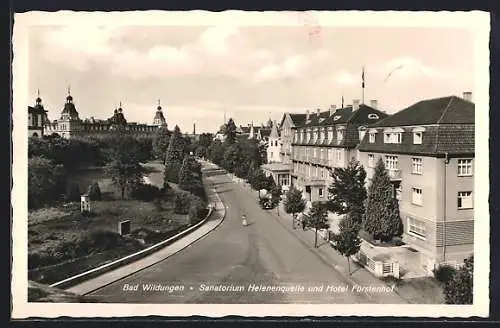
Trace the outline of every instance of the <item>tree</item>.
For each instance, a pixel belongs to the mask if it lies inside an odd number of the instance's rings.
[[[361,219],[362,215],[365,211],[364,204],[367,196],[367,192],[365,186],[366,172],[361,164],[353,158],[349,162],[348,166],[345,168],[336,168],[330,173],[333,180],[329,188],[329,192],[331,196],[327,204],[329,210],[338,214],[342,215],[355,212],[352,217]],[[357,223],[361,226],[361,220]]]
[[[236,131],[237,127],[232,118],[230,118],[227,123],[223,125],[223,130],[222,130],[224,137],[225,135],[224,144],[226,145],[230,145],[236,142]]]
[[[184,144],[182,140],[182,136],[179,127],[176,125],[172,134],[170,138],[168,148],[166,152],[165,161],[164,180],[164,184],[168,184],[168,181],[175,183],[179,182],[178,181],[179,173],[182,163],[184,156]]]
[[[87,192],[88,195],[90,200],[96,201],[100,201],[102,198],[101,191],[98,183],[96,182],[95,182],[91,185],[89,185]]]
[[[399,212],[399,205],[397,200],[393,196],[393,187],[382,159],[379,159],[375,168],[373,177],[369,188],[366,209],[363,221],[363,229],[371,235],[376,240],[389,241],[396,236],[401,236],[403,231],[403,227]]]
[[[202,196],[203,187],[202,180],[201,171],[201,167],[199,163],[190,155],[186,155],[185,157],[179,173],[179,188],[190,192],[198,196]]]
[[[64,192],[65,178],[64,169],[62,165],[56,165],[48,159],[41,157],[35,156],[28,159],[28,204],[29,208],[33,208],[38,207],[48,202],[56,200],[60,194]]]
[[[166,128],[168,127],[160,127],[156,133],[152,143],[152,149],[154,157],[158,159],[162,158],[161,159],[165,160],[171,134],[171,132]]]
[[[323,229],[329,229],[329,224],[327,218],[327,209],[325,205],[319,202],[314,202],[312,206],[311,211],[309,217],[306,222],[306,227],[314,228],[315,232],[315,242],[314,247],[317,247],[317,238],[318,230]]]
[[[221,165],[223,159],[224,153],[224,148],[222,142],[219,140],[215,140],[209,147],[208,152],[208,156],[210,161],[215,164],[220,165]]]
[[[306,205],[305,201],[302,197],[301,191],[297,189],[292,185],[286,194],[285,200],[284,207],[286,213],[292,214],[293,220],[293,227],[295,230],[295,226],[296,218],[297,214],[304,211]]]
[[[443,291],[445,299],[446,304],[473,304],[473,280],[474,262],[474,258],[472,254],[471,256],[464,260],[464,264],[461,268],[457,270],[453,277],[444,287]]]
[[[224,153],[223,158],[222,165],[228,172],[233,173],[238,166],[243,162],[241,155],[242,154],[240,146],[237,142],[232,144],[228,145]]]
[[[111,154],[113,160],[106,166],[106,172],[111,178],[114,184],[119,186],[121,193],[121,198],[124,199],[126,189],[132,190],[136,186],[142,183],[144,170],[140,163],[138,155],[139,154],[137,141],[132,136],[122,136],[113,147]]]
[[[279,204],[282,192],[282,188],[281,185],[276,185],[276,183],[270,191],[271,193],[271,199],[273,206],[278,206]]]
[[[213,141],[213,134],[209,133],[202,133],[199,137],[195,151],[196,156],[204,158],[208,157],[208,152],[209,148]]]
[[[348,264],[348,271],[350,275],[350,257],[358,252],[360,248],[361,242],[360,238],[358,237],[359,229],[359,225],[356,218],[352,218],[349,213],[339,222],[339,233],[333,235],[333,248],[341,254],[346,257]]]

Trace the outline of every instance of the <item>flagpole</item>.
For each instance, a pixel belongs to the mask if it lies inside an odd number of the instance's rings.
[[[360,103],[364,104],[364,99],[365,83],[365,76],[364,65],[362,68],[362,102]]]

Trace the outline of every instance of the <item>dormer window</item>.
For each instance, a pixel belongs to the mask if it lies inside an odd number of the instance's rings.
[[[376,137],[375,133],[369,133],[369,143],[375,143],[375,137]]]
[[[369,115],[368,113],[368,119],[372,120],[376,120],[380,118],[379,117],[378,115],[374,113],[370,113]]]
[[[425,130],[425,128],[421,127],[417,127],[412,130],[413,134],[413,144],[422,144],[423,137],[423,133]]]
[[[386,129],[384,132],[384,143],[402,144],[402,133],[404,132],[403,129],[399,128],[395,128],[393,129]]]
[[[337,130],[337,142],[340,143],[341,143],[344,137],[344,130]]]
[[[341,117],[340,115],[335,115],[333,119],[335,121],[339,120]]]

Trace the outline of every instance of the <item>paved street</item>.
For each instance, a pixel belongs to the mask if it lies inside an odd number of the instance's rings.
[[[203,238],[187,248],[156,264],[96,291],[89,295],[101,302],[168,303],[405,303],[398,295],[391,291],[359,292],[353,290],[353,280],[335,269],[334,265],[318,255],[312,244],[305,242],[298,237],[275,212],[264,211],[258,205],[256,191],[252,193],[235,183],[221,171],[213,169],[208,171],[209,180],[215,185],[222,201],[226,206],[226,218],[220,226]],[[386,286],[374,277],[361,286],[381,287]],[[241,216],[244,212],[247,216],[250,224],[244,228],[241,224]],[[275,288],[275,290],[257,290],[263,288]]]

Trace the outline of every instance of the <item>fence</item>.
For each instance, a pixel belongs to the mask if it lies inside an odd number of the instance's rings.
[[[400,275],[399,264],[398,262],[390,259],[390,258],[382,260],[377,260],[375,255],[364,247],[362,247],[358,253],[352,257],[354,260],[374,274],[375,276],[380,277],[392,276],[398,279]]]

